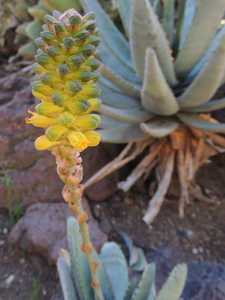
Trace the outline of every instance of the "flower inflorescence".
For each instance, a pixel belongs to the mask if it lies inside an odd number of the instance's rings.
[[[98,77],[98,71],[99,63],[95,56],[96,48],[99,43],[99,35],[95,24],[94,15],[90,13],[82,17],[79,13],[72,9],[62,15],[54,14],[54,16],[47,15],[45,18],[45,24],[39,38],[35,41],[38,47],[34,69],[36,76],[35,80],[32,85],[32,94],[42,102],[35,107],[35,112],[30,112],[31,116],[25,121],[29,124],[45,129],[45,133],[36,139],[35,146],[37,150],[43,150],[50,149],[57,145],[70,145],[76,150],[80,152],[84,150],[88,147],[95,146],[100,143],[100,136],[95,130],[100,124],[100,117],[96,113],[100,107],[99,90],[96,84]]]

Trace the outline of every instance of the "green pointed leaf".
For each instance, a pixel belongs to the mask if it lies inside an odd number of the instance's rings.
[[[115,54],[110,51],[110,50],[104,42],[104,40],[103,39],[100,45],[97,50],[98,56],[101,61],[109,68],[111,69],[126,80],[136,84],[140,82],[140,80],[137,76],[134,70],[132,70],[122,63]]]
[[[70,268],[63,257],[59,257],[59,258],[57,261],[57,268],[59,276],[62,289],[64,298],[64,300],[78,300],[74,287],[74,282],[73,284],[72,276]]]
[[[35,40],[38,36],[39,38],[40,33],[42,29],[42,24],[38,21],[35,20],[35,21],[30,22],[27,26],[25,31],[26,31],[27,36],[32,40]]]
[[[142,105],[148,110],[156,114],[163,115],[171,115],[176,113],[179,108],[174,95],[171,89],[167,83],[165,78],[160,67],[157,57],[153,49],[149,48],[146,52],[145,74],[144,79],[144,83],[142,91]]]
[[[193,107],[198,106],[211,99],[221,84],[224,75],[225,69],[225,33],[219,45],[211,55],[208,60],[207,64],[203,68],[191,84],[185,91],[178,99],[178,101],[181,107]]]
[[[101,95],[100,97],[103,103],[109,106],[117,108],[126,109],[136,108],[141,107],[140,103],[135,99],[120,93],[121,92],[112,89],[105,85],[100,82],[99,85],[101,89]]]
[[[174,29],[175,21],[175,0],[168,0],[164,2],[163,13],[163,18],[162,22],[164,30],[166,33],[167,37],[170,42],[170,46],[173,47],[174,38],[175,34],[175,27]]]
[[[149,1],[147,0],[132,0],[133,5],[132,9],[131,30],[131,39],[130,41],[132,52],[133,61],[136,68],[138,74],[143,78],[145,71],[145,56],[147,48],[153,48],[156,53],[164,75],[169,84],[174,85],[176,84],[175,71],[174,73],[173,60],[171,54],[171,50],[167,39],[158,19]]]
[[[105,66],[103,64],[100,68],[100,72],[102,75],[103,76],[110,81],[115,85],[122,91],[127,95],[133,97],[140,97],[140,89],[139,87],[132,84],[125,80],[121,77]]]
[[[199,117],[199,115],[188,113],[179,113],[177,116],[182,122],[191,127],[197,128],[206,131],[222,133],[225,133],[225,124],[223,123],[214,123],[209,121],[203,120],[203,119]]]
[[[187,276],[187,266],[184,264],[180,264],[174,268],[166,282],[163,286],[158,295],[156,299],[157,300],[169,300],[167,299],[174,300],[179,300],[183,290]]]
[[[141,141],[146,139],[149,138],[137,125],[124,124],[119,126],[108,129],[102,130],[98,130],[99,134],[100,132],[102,142],[113,143],[125,144],[125,143]]]
[[[131,9],[130,0],[117,0],[117,4],[120,16],[125,30],[127,34],[127,36],[129,36],[130,24],[131,13]]]
[[[113,291],[115,299],[115,300],[119,300],[123,299],[125,295],[128,288],[128,270],[126,260],[121,250],[118,245],[112,242],[109,242],[104,245],[99,256],[102,263],[110,281]]]
[[[211,0],[199,0],[197,1],[191,0],[187,1],[187,5],[192,2],[192,5],[196,5],[195,10],[195,14],[191,22],[191,26],[189,26],[189,30],[185,42],[181,46],[176,62],[176,72],[181,76],[185,76],[193,67],[199,60],[207,49],[213,37],[220,26],[220,22],[224,14],[225,8],[225,0],[219,0],[215,2]]]
[[[113,23],[109,17],[105,12],[98,2],[99,1],[93,0],[81,0],[81,2],[84,8],[87,12],[95,12],[97,26],[101,33],[103,39],[107,46],[118,58],[120,60],[129,68],[133,70],[131,62],[131,58],[130,51],[128,43],[125,38],[122,34]]]
[[[154,119],[147,123],[142,123],[140,126],[143,131],[147,134],[151,136],[151,137],[160,138],[167,136],[177,129],[179,127],[179,123],[173,120],[164,118],[157,118],[159,119]]]
[[[151,119],[153,116],[153,115],[145,111],[141,108],[125,109],[119,109],[102,104],[100,108],[100,112],[101,114],[115,119],[121,121],[136,124],[136,123],[139,124],[140,122],[144,122]]]
[[[218,110],[223,109],[225,108],[225,98],[221,98],[223,99],[213,100],[209,101],[209,102],[197,107],[190,108],[185,110],[189,112],[199,112],[201,113],[214,111]]]
[[[72,217],[70,217],[67,222],[67,232],[68,246],[71,259],[71,266],[73,278],[75,283],[77,292],[78,292],[79,298],[85,300],[89,300],[93,298],[93,292],[91,286],[91,281],[90,272],[87,261],[86,257],[81,250],[82,241],[79,229],[79,226],[76,220]]]
[[[145,271],[144,271],[138,286],[135,290],[131,300],[154,300],[155,298],[155,281],[156,269],[154,264],[151,264],[146,267]]]

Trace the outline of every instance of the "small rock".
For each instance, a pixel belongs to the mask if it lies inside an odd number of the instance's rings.
[[[5,243],[5,241],[4,240],[0,240],[0,247],[4,245]]]
[[[199,253],[198,249],[197,248],[193,248],[192,251],[193,254],[196,255]]]
[[[24,264],[25,263],[25,259],[23,258],[22,258],[19,260],[20,264]]]
[[[12,275],[12,274],[6,278],[5,283],[6,288],[9,288],[10,286],[13,282],[15,278],[15,275]]]
[[[37,254],[47,258],[50,265],[55,263],[62,248],[67,248],[66,229],[66,222],[68,215],[69,217],[68,206],[64,203],[45,203],[43,204],[34,204],[28,208],[25,214],[13,228],[9,236],[9,242],[14,245],[16,244],[21,248],[31,253]],[[96,249],[99,250],[103,244],[107,239],[106,235],[101,231],[96,220],[92,217],[87,203],[83,200],[86,210],[89,215],[89,226],[91,239]]]

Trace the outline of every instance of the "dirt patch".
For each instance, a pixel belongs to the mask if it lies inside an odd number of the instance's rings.
[[[214,158],[212,163],[204,166],[199,172],[197,180],[206,194],[213,200],[213,204],[198,202],[193,201],[186,209],[184,219],[179,219],[178,214],[177,199],[171,198],[165,202],[159,215],[151,227],[148,227],[142,220],[143,215],[148,204],[149,198],[148,194],[143,192],[143,187],[137,188],[128,194],[118,193],[109,201],[102,204],[95,205],[93,209],[101,224],[103,230],[107,231],[112,238],[118,237],[118,232],[126,232],[137,245],[143,248],[148,252],[153,252],[167,248],[175,252],[174,263],[181,261],[189,262],[194,260],[201,261],[217,262],[221,263],[225,262],[224,239],[225,241],[225,155],[221,155]]]

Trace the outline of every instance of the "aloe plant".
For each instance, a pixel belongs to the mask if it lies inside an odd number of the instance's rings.
[[[220,123],[211,116],[211,112],[225,107],[225,98],[217,99],[216,94],[218,90],[225,82],[225,28],[221,21],[224,15],[225,7],[225,1],[197,0],[168,1],[146,0],[116,0],[124,29],[122,33],[105,12],[97,0],[82,0],[82,5],[86,11],[93,11],[96,15],[97,25],[101,34],[102,42],[99,49],[98,56],[101,61],[101,76],[99,84],[102,90],[102,104],[101,109],[102,121],[101,134],[103,142],[128,144],[122,153],[112,162],[101,170],[93,177],[85,183],[87,187],[144,153],[146,154],[124,182],[119,183],[119,188],[127,192],[139,178],[146,178],[153,170],[157,175],[158,187],[150,203],[144,219],[147,223],[151,223],[159,212],[169,188],[171,180],[176,177],[180,185],[179,211],[180,216],[184,216],[184,206],[190,202],[190,193],[193,197],[200,198],[204,195],[196,194],[195,175],[200,166],[212,155],[225,150],[225,140],[222,135],[225,131],[225,124]]]
[[[95,253],[96,260],[98,263],[98,272],[104,300],[178,300],[182,293],[185,283],[187,275],[187,268],[185,264],[178,265],[174,269],[160,291],[156,294],[155,282],[156,270],[154,263],[147,265],[138,284],[132,284],[129,280],[127,262],[119,246],[113,242],[108,242],[103,247],[99,255]],[[67,224],[67,233],[69,252],[63,250],[58,260],[57,265],[62,289],[65,300],[95,300],[93,290],[91,286],[91,281],[90,272],[85,254],[81,251],[82,239],[80,232],[79,225],[75,218],[69,217]]]

